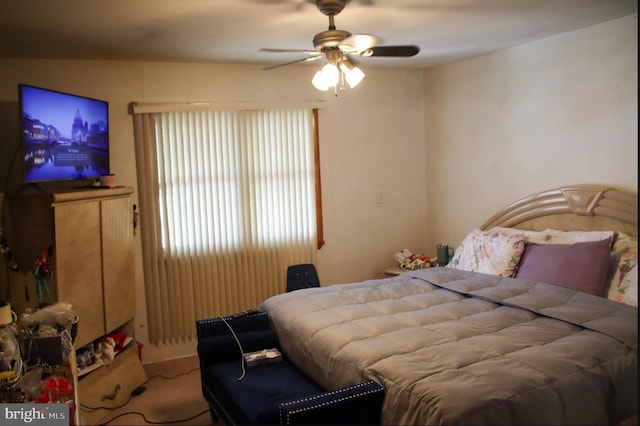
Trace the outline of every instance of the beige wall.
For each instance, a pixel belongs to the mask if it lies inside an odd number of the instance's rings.
[[[326,101],[326,107],[320,111],[320,128],[325,247],[320,251],[318,266],[320,278],[324,284],[361,280],[374,277],[393,262],[393,253],[405,247],[420,252],[425,246],[424,218],[425,214],[424,172],[425,153],[423,136],[422,71],[364,69],[368,76],[358,88],[341,92],[337,98],[331,93],[319,92],[309,83],[316,66],[292,66],[266,72],[255,66],[34,60],[0,60],[0,105],[2,146],[0,160],[0,176],[4,176],[17,143],[17,83],[20,82],[107,100],[110,107],[111,163],[118,185],[137,186],[136,181],[132,121],[126,105],[131,102],[241,102]],[[144,293],[138,234],[137,239],[137,336],[145,345],[143,358],[147,361],[194,353],[194,342],[164,347],[153,347],[147,341]],[[0,293],[6,287],[0,273]],[[20,178],[12,178],[10,185],[20,184]],[[20,283],[11,291],[24,292]]]
[[[200,101],[229,102],[326,100],[327,107],[320,112],[322,178],[326,246],[320,251],[318,265],[323,285],[372,278],[393,261],[393,252],[405,248],[433,255],[437,241],[456,245],[472,227],[477,226],[505,204],[533,192],[571,183],[602,183],[637,190],[637,17],[629,17],[496,53],[425,71],[364,69],[368,75],[363,84],[336,97],[316,91],[309,83],[315,66],[292,66],[266,72],[254,66],[103,62],[0,60],[0,136],[2,140],[1,176],[10,167],[6,152],[13,152],[16,141],[17,83],[22,82],[109,100],[112,142],[111,163],[119,184],[136,186],[132,125],[127,110],[128,102],[169,102]],[[137,337],[145,344],[144,361],[152,361],[195,353],[195,342],[155,347],[148,344],[139,247],[137,253]]]
[[[568,184],[598,183],[637,191],[638,171],[638,153],[637,16],[631,16],[514,48],[430,70],[424,73],[426,162],[427,180],[436,184],[427,186],[427,244],[430,248],[439,241],[458,244],[472,227],[479,226],[495,212],[509,203],[532,193]]]

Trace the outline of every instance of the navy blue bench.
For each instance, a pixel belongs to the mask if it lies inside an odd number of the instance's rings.
[[[229,316],[206,319],[196,321],[198,342],[197,349],[199,358],[203,396],[209,404],[213,422],[221,421],[226,424],[380,424],[382,403],[384,396],[384,388],[375,382],[369,381],[334,391],[326,391],[293,365],[283,354],[282,361],[251,367],[244,367],[238,341],[245,353],[279,347],[276,334],[270,327],[266,312],[257,312],[241,317]],[[233,328],[233,335],[228,327]]]

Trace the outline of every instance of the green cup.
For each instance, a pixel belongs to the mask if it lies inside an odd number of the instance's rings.
[[[448,248],[448,244],[437,244],[436,248],[438,263],[439,266],[446,266],[448,263],[448,256],[449,252]]]

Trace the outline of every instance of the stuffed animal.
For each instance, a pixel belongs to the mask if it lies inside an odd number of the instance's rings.
[[[112,337],[106,336],[99,342],[98,349],[96,356],[102,364],[106,365],[111,363],[115,357],[115,341]]]
[[[404,249],[394,254],[394,256],[397,263],[401,265],[406,262],[406,260],[410,258],[412,254],[408,249]]]
[[[423,254],[412,254],[408,249],[404,249],[394,255],[396,261],[402,269],[412,270],[426,268],[432,266],[431,259]]]

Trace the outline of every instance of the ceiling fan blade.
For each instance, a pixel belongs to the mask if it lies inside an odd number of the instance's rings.
[[[288,49],[266,48],[261,48],[260,51],[270,52],[283,53],[306,53],[314,55],[321,55],[321,53],[316,50],[306,49]]]
[[[340,42],[339,45],[340,49],[347,52],[358,52],[369,49],[381,43],[381,40],[377,37],[373,35],[367,34],[353,34]]]
[[[262,70],[270,70],[272,69],[297,63],[302,62],[312,61],[318,59],[322,57],[322,55],[317,55],[319,56],[314,56],[303,58],[296,60],[288,62],[270,66],[262,68]]]
[[[360,56],[364,56],[366,57],[370,56],[375,57],[409,57],[414,56],[419,53],[420,49],[418,46],[412,45],[399,45],[395,46],[375,46],[360,52]]]

